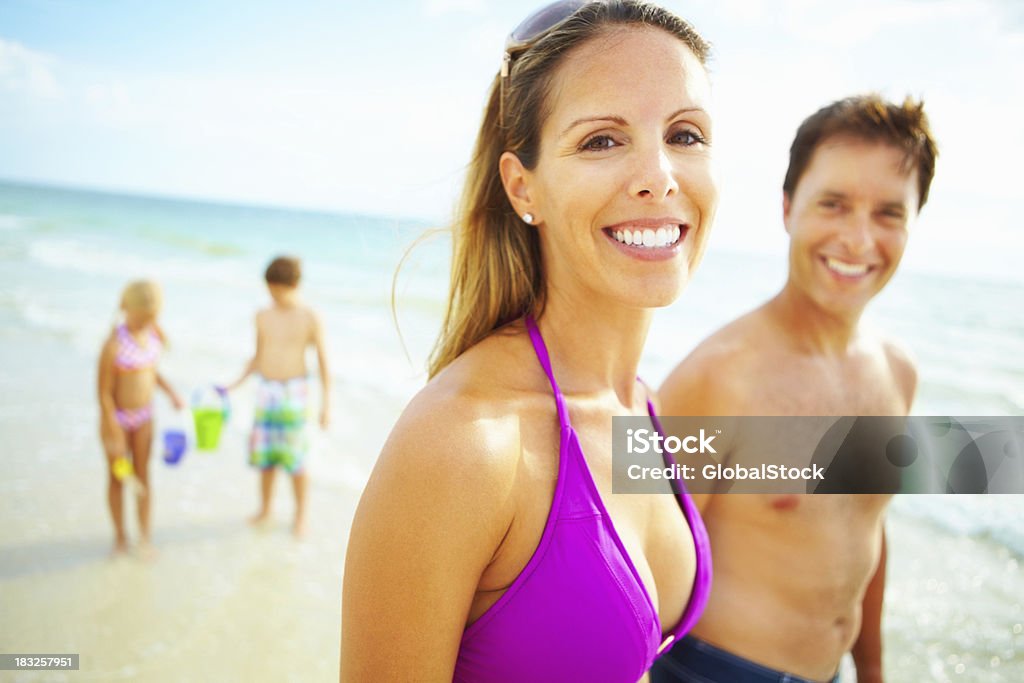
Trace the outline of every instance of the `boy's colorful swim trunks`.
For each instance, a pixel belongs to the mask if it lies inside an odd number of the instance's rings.
[[[254,422],[250,440],[250,464],[261,469],[280,466],[293,475],[301,470],[308,448],[308,438],[306,426],[308,403],[308,381],[306,377],[297,377],[285,381],[261,379],[257,392],[254,415]]]

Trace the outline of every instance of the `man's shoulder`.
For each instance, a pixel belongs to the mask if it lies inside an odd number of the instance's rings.
[[[884,337],[879,339],[879,345],[886,359],[896,372],[911,372],[915,371],[916,363],[912,354],[906,346],[897,340],[892,338]]]
[[[894,381],[907,403],[908,407],[912,403],[916,390],[918,378],[916,364],[913,356],[907,348],[896,340],[889,338],[883,338],[880,342],[881,348]]]
[[[765,322],[759,309],[742,316],[722,327],[697,345],[672,371],[658,392],[665,410],[673,414],[733,414],[747,393],[749,377],[756,376],[756,364],[763,362],[763,356],[759,353],[764,337]]]
[[[720,328],[698,344],[690,354],[680,363],[679,368],[684,368],[689,371],[705,374],[728,368],[735,370],[744,369],[764,360],[763,351],[772,344],[770,325],[763,309],[758,308],[743,315]]]

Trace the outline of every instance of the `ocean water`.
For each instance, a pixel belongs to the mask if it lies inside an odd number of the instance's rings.
[[[425,362],[444,309],[449,243],[441,236],[416,248],[398,276],[397,329],[391,306],[392,278],[406,248],[431,225],[368,217],[159,199],[0,183],[0,344],[6,369],[0,376],[0,432],[8,446],[0,479],[0,603],[5,605],[0,637],[8,650],[83,653],[83,673],[67,680],[160,680],[237,678],[243,671],[268,680],[330,680],[336,677],[342,555],[354,505],[384,439],[403,405],[423,383]],[[156,541],[163,555],[155,565],[104,561],[110,534],[103,501],[103,464],[96,435],[95,367],[99,348],[114,321],[120,290],[130,278],[153,277],[164,287],[163,326],[171,342],[160,369],[182,392],[234,379],[254,350],[253,315],[267,300],[261,272],[272,257],[285,252],[304,258],[303,295],[324,317],[333,381],[334,425],[319,437],[311,462],[311,541],[294,545],[283,530],[291,507],[286,482],[279,482],[276,505],[282,528],[258,536],[240,521],[256,507],[255,480],[244,464],[243,445],[252,409],[250,387],[234,394],[233,416],[218,454],[190,455],[179,469],[154,461]],[[889,522],[891,560],[886,622],[886,664],[892,681],[1024,681],[1024,503],[1016,496],[963,497],[917,496],[896,499]],[[869,311],[871,322],[900,338],[919,360],[920,385],[914,413],[950,415],[1024,415],[1024,286],[900,272]],[[654,385],[706,334],[772,295],[784,282],[785,259],[716,250],[713,239],[704,263],[680,302],[657,313],[640,373]],[[165,425],[180,419],[158,398],[158,421]],[[251,663],[272,650],[281,662],[260,670]]]

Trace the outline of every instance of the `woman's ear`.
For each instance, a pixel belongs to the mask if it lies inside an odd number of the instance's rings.
[[[514,211],[527,223],[535,225],[540,222],[536,205],[531,192],[532,176],[529,170],[525,168],[519,159],[514,153],[505,151],[499,159],[499,171],[505,192]]]

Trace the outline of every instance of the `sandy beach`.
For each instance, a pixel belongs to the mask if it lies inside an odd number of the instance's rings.
[[[172,681],[197,680],[331,680],[337,677],[341,580],[345,536],[357,500],[355,488],[314,476],[310,496],[310,525],[307,539],[298,543],[290,534],[292,500],[286,476],[278,482],[273,523],[255,530],[245,520],[257,507],[256,475],[244,465],[242,427],[231,426],[216,454],[191,452],[177,469],[154,461],[153,476],[156,559],[148,563],[135,555],[109,559],[111,536],[104,498],[105,465],[95,444],[95,410],[87,410],[91,370],[54,349],[54,363],[47,369],[75,382],[74,395],[61,397],[42,391],[31,399],[25,392],[46,387],[45,377],[21,387],[17,413],[5,405],[3,433],[16,456],[7,460],[2,493],[5,520],[0,533],[0,603],[5,607],[1,639],[7,652],[65,652],[81,654],[80,672],[16,675],[12,680]],[[321,444],[324,457],[345,457],[341,443]],[[12,423],[35,423],[46,432],[9,428]],[[135,537],[134,504],[128,503],[129,528]]]

